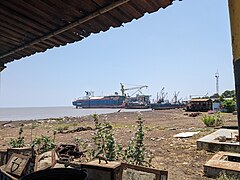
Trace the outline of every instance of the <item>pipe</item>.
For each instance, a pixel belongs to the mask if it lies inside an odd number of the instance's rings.
[[[228,2],[229,6],[229,10],[231,29],[232,44],[233,60],[234,70],[235,84],[236,94],[237,108],[238,116],[237,114],[238,122],[238,136],[239,138],[240,136],[240,1],[238,0],[229,0]],[[240,142],[240,141],[238,137],[239,144]]]
[[[84,23],[97,17],[105,13],[122,5],[130,1],[131,0],[120,0],[98,10],[87,16],[77,20],[76,21],[61,28],[53,32],[39,38],[34,40],[33,41],[22,46],[16,49],[4,54],[0,55],[0,59],[15,53],[24,49],[35,44],[50,38],[54,36],[64,32],[79,25]]]

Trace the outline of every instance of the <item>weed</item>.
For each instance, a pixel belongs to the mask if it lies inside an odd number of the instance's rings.
[[[24,141],[24,137],[22,136],[23,130],[23,124],[21,124],[20,127],[19,131],[19,135],[17,139],[15,138],[11,138],[9,144],[12,148],[18,148],[26,146],[25,145]]]
[[[224,172],[220,174],[220,176],[215,180],[237,180],[240,178],[238,177],[226,175],[226,173]]]
[[[80,150],[81,151],[85,151],[86,150],[88,145],[87,142],[88,141],[85,141],[78,137],[75,137],[75,141],[74,139],[76,145],[78,145]]]
[[[144,138],[143,124],[142,115],[140,114],[138,115],[137,126],[137,132],[135,133],[135,137],[130,140],[128,145],[124,152],[124,155],[123,160],[129,163],[142,166],[151,166],[151,163],[154,156],[153,155],[151,152],[146,151],[146,148],[143,142]]]
[[[205,115],[202,119],[202,120],[207,127],[212,127],[219,126],[223,124],[223,118],[220,112],[218,112],[213,115],[214,116],[209,115]]]
[[[144,166],[151,166],[151,162],[153,158],[154,157],[152,153],[147,151],[143,142],[144,138],[143,124],[142,115],[140,114],[138,115],[137,124],[137,132],[135,133],[135,137],[131,138],[129,142],[129,145],[125,148],[120,144],[116,145],[111,124],[105,120],[102,124],[98,121],[98,117],[95,113],[92,117],[93,117],[95,126],[95,131],[93,137],[94,148],[88,150],[88,156],[90,160],[96,157],[101,154],[110,161],[115,160],[119,160],[132,164]]]
[[[202,120],[207,127],[214,126],[215,122],[215,120],[214,116],[210,116],[206,115],[202,118]]]
[[[59,133],[61,133],[65,130],[68,130],[69,129],[69,125],[63,125],[58,127],[57,127],[56,131]]]
[[[55,142],[55,138],[56,132],[55,130],[53,134],[54,136],[52,140],[51,137],[42,135],[41,137],[38,137],[34,139],[31,145],[31,147],[35,149],[38,154],[40,154],[46,152],[55,148],[56,147]]]
[[[104,123],[99,123],[98,118],[99,117],[95,114],[91,117],[93,117],[95,125],[95,132],[93,138],[92,138],[94,142],[95,148],[96,149],[92,151],[93,155],[93,158],[95,155],[95,157],[101,154],[105,157],[108,159],[106,160],[112,161],[116,159],[115,150],[115,140],[113,136],[112,127],[110,123],[106,121],[102,122]]]

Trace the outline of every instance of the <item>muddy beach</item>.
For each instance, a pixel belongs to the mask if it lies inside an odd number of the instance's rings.
[[[197,179],[211,179],[204,176],[203,170],[203,166],[215,153],[204,151],[205,150],[198,151],[196,145],[196,140],[216,130],[214,127],[206,127],[201,120],[205,113],[201,113],[195,117],[189,117],[190,113],[186,113],[184,110],[178,109],[173,110],[149,111],[141,112],[144,122],[144,132],[145,134],[144,141],[146,148],[152,151],[154,155],[154,158],[152,164],[155,168],[168,171],[170,180],[181,179],[186,179],[190,180]],[[89,116],[77,117],[71,117],[44,119],[45,120],[2,122],[0,124],[0,149],[6,149],[11,138],[15,138],[18,137],[19,128],[21,124],[24,124],[23,129],[23,135],[25,138],[25,143],[30,144],[33,138],[43,135],[53,136],[53,132],[57,130],[55,143],[74,143],[76,138],[79,138],[90,143],[94,132],[94,126],[93,117]],[[133,137],[136,131],[137,112],[122,112],[110,114],[99,115],[99,122],[106,120],[112,124],[116,143],[120,143],[126,146],[131,137]],[[236,115],[222,113],[224,125],[237,125],[237,119]],[[188,138],[174,138],[173,135],[183,132],[190,132],[200,131],[200,133]]]

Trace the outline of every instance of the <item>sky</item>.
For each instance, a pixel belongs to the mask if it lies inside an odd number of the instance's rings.
[[[213,95],[216,91],[216,82],[215,73],[219,72],[219,89],[220,93],[225,91],[234,89],[234,82],[229,15],[227,1],[223,0],[185,0],[181,1],[177,1],[167,8],[151,14],[147,14],[143,17],[126,24],[122,27],[118,28],[112,28],[108,31],[94,34],[79,42],[58,48],[54,48],[14,62],[7,64],[7,68],[1,73],[0,100],[0,107],[34,107],[57,106],[71,106],[72,101],[76,98],[84,96],[86,90],[90,90],[95,91],[95,95],[110,95],[117,91],[120,93],[120,83],[139,85],[147,85],[148,89],[143,89],[143,93],[152,95],[151,99],[155,99],[158,91],[159,93],[164,86],[170,100],[173,96],[174,92],[179,92],[179,98],[189,98],[190,95]],[[126,88],[134,86],[126,85]]]

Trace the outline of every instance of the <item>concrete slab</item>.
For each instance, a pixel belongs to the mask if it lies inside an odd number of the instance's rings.
[[[236,177],[240,177],[240,154],[237,153],[223,152],[220,151],[211,158],[204,166],[204,172],[206,176],[214,178],[218,177],[220,174],[224,172],[227,175],[232,175]]]
[[[197,149],[200,150],[204,149],[205,150],[214,152],[223,151],[240,153],[240,143],[238,142],[236,142],[236,140],[235,136],[238,135],[238,130],[228,129],[219,129],[213,133],[201,138],[197,140]],[[223,141],[223,138],[225,142],[220,142]]]

